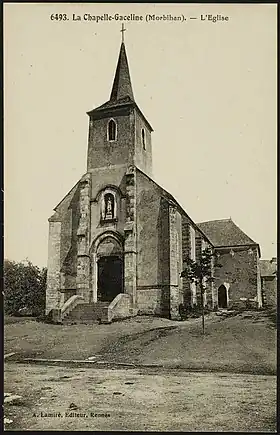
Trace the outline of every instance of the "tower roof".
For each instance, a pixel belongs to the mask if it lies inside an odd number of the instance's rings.
[[[110,97],[108,101],[92,110],[86,113],[90,116],[92,116],[96,113],[97,114],[103,113],[105,111],[125,106],[129,106],[134,107],[143,118],[147,124],[151,131],[153,131],[152,127],[142,112],[139,108],[134,99],[129,69],[128,61],[124,42],[122,42],[121,45],[114,79]]]
[[[115,101],[123,99],[121,98],[129,97],[134,102],[134,97],[132,87],[129,70],[128,62],[124,42],[121,43],[119,56],[115,75],[112,89],[110,97],[110,101]]]

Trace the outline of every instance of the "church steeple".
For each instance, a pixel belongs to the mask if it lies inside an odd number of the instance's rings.
[[[119,55],[112,88],[109,100],[103,104],[87,113],[89,116],[89,129],[87,171],[92,171],[107,167],[110,168],[122,165],[129,166],[133,165],[137,167],[148,175],[152,177],[152,156],[151,133],[153,129],[139,108],[134,99],[128,63],[124,41],[122,37]],[[124,27],[121,32],[125,32]]]
[[[112,89],[110,97],[110,101],[116,101],[126,97],[129,97],[134,102],[134,97],[132,87],[129,70],[128,62],[124,42],[121,43],[119,56],[115,75]]]

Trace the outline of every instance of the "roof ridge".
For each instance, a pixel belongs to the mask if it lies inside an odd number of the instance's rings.
[[[222,222],[226,221],[231,222],[229,221],[233,222],[234,221],[230,218],[224,218],[220,219],[215,219],[206,221],[198,222],[197,225],[205,223],[214,222],[219,222],[224,221]]]
[[[212,246],[213,244],[210,238],[204,233],[202,229],[200,229],[198,225],[188,214],[175,197],[159,184],[152,178],[140,169],[139,168],[139,167],[134,164],[133,166],[135,167],[137,171],[138,171],[151,181],[159,188],[168,196],[170,197],[169,200],[170,202],[170,200],[174,201],[177,206],[182,210],[185,215],[194,225],[198,230],[199,232],[203,234],[203,235],[208,241]]]

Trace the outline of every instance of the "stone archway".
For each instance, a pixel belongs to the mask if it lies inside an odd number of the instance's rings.
[[[218,289],[218,307],[221,308],[227,308],[228,304],[228,298],[227,289],[225,285],[223,283]]]
[[[124,266],[123,243],[121,236],[117,233],[109,231],[98,236],[92,244],[90,257],[91,283],[91,298],[92,302],[103,301],[111,302],[119,293],[124,293]]]

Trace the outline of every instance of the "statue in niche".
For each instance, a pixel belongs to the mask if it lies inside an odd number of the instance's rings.
[[[112,219],[115,217],[114,214],[114,197],[112,194],[108,193],[109,194],[106,194],[104,198],[105,204],[105,219]]]
[[[112,202],[111,198],[109,198],[107,204],[107,215],[113,216],[112,215]]]

